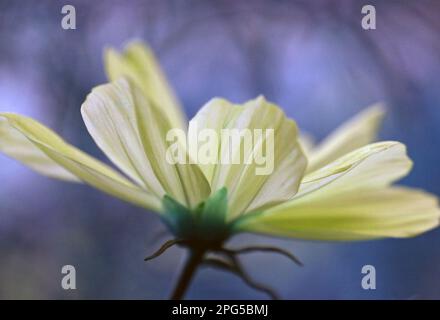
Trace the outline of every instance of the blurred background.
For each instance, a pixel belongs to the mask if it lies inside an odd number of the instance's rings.
[[[79,109],[91,88],[106,81],[102,61],[102,51],[105,46],[121,47],[132,38],[143,39],[152,45],[190,118],[210,98],[218,95],[240,103],[261,94],[283,107],[288,115],[296,119],[300,127],[319,140],[344,121],[368,105],[378,101],[385,101],[389,110],[379,137],[405,142],[415,163],[414,171],[401,183],[422,188],[440,196],[440,1],[319,1],[98,1],[0,1],[0,111],[10,111],[34,117],[51,127],[73,144],[102,159],[103,155],[94,144],[83,124]],[[165,229],[157,216],[105,195],[86,186],[63,183],[40,176],[0,154],[0,298],[76,299],[80,298],[167,299],[186,255],[182,249],[174,248],[149,264],[142,259],[161,245],[156,235]],[[249,254],[242,260],[253,277],[276,288],[282,297],[289,299],[440,299],[440,229],[415,238],[353,243],[330,243],[272,239],[248,235],[235,238],[230,246],[239,246],[245,243],[279,245],[293,252],[302,259],[306,267],[300,268],[282,257],[266,254]],[[216,270],[200,269],[186,297],[197,299],[259,299],[265,296],[247,287],[239,278]],[[364,291],[361,287],[361,267],[367,264],[375,265],[377,275],[377,290]],[[64,291],[61,287],[61,266],[69,264],[76,266],[77,290]],[[361,7],[366,4],[376,5],[377,30],[361,29]],[[61,9],[64,4],[75,5],[77,30],[63,30]]]

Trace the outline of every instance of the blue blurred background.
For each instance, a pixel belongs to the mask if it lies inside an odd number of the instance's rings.
[[[400,140],[406,144],[415,163],[414,171],[402,183],[423,188],[440,196],[440,36],[440,1],[433,1],[159,1],[0,1],[0,111],[10,111],[35,117],[58,132],[70,142],[98,157],[104,158],[85,129],[79,111],[80,105],[91,88],[106,81],[102,63],[102,51],[105,46],[121,47],[132,38],[147,40],[156,52],[190,117],[210,98],[218,95],[240,103],[261,94],[282,106],[288,115],[296,119],[300,127],[320,139],[342,122],[371,103],[385,101],[389,109],[380,138]],[[160,245],[156,235],[164,229],[157,216],[107,196],[86,186],[69,184],[42,177],[0,154],[0,298],[43,298],[47,299],[108,298],[167,298],[181,268],[185,252],[175,247],[154,262],[146,263],[142,259]],[[273,239],[248,235],[235,238],[230,246],[238,246],[243,243],[276,244],[294,252],[303,260],[305,267],[299,268],[281,257],[268,254],[249,254],[242,260],[253,277],[276,288],[283,298],[352,299],[440,299],[440,229],[415,238],[354,243],[331,243]],[[250,289],[235,276],[211,269],[201,269],[186,297],[199,299],[228,298],[258,299],[266,296]],[[361,7],[366,4],[375,4],[377,12],[377,30],[364,31],[361,27]],[[377,290],[368,292],[361,288],[361,267],[367,264],[375,265],[377,274]],[[61,287],[61,267],[68,264],[75,265],[77,273],[77,290],[64,291]],[[76,7],[77,30],[61,29],[61,8],[66,3]]]

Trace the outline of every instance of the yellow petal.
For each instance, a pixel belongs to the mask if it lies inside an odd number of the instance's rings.
[[[166,160],[166,151],[169,146],[166,141],[167,133],[172,127],[162,111],[146,99],[135,85],[131,85],[126,79],[122,78],[112,83],[100,86],[94,89],[88,97],[82,107],[83,118],[90,133],[98,145],[115,164],[128,175],[140,183],[161,199],[166,193],[178,201],[192,207],[209,196],[210,190],[209,185],[197,165],[186,164],[175,165]]]
[[[377,104],[368,108],[345,123],[338,128],[307,154],[309,162],[307,172],[311,172],[322,167],[345,154],[370,143],[376,140],[377,132],[384,116],[384,106]]]
[[[342,157],[322,168],[312,173],[306,175],[302,181],[298,192],[295,198],[299,198],[308,195],[315,198],[331,194],[342,193],[365,188],[381,188],[390,184],[408,174],[412,166],[411,160],[407,157],[406,148],[402,143],[391,141],[385,141],[371,144],[358,149]]]
[[[132,86],[131,89],[134,99],[134,103],[137,117],[137,124],[145,153],[148,157],[155,174],[168,194],[172,196],[173,198],[186,204],[189,208],[193,208],[209,197],[211,189],[209,184],[202,171],[197,164],[190,163],[189,158],[184,164],[174,160],[170,163],[167,156],[170,145],[166,140],[167,135],[173,128],[163,112],[158,108],[152,105],[153,102],[148,102],[142,94],[136,87]]]
[[[216,165],[206,165],[202,166],[204,172],[210,181],[213,192],[225,186],[230,196],[229,200],[228,219],[232,219],[243,213],[275,205],[292,198],[297,191],[300,180],[305,170],[306,160],[297,141],[297,128],[294,121],[287,119],[281,109],[274,105],[269,103],[264,98],[260,97],[243,105],[234,105],[224,100],[214,99],[203,107],[190,123],[189,130],[189,136],[194,131],[200,132],[206,128],[215,130],[218,136],[222,138],[220,130],[227,129],[241,130],[246,129],[250,131],[254,139],[246,159],[248,163],[243,158],[245,152],[243,146],[246,140],[244,135],[240,136],[239,143],[226,148],[222,148],[225,144],[224,139],[220,139],[220,145],[217,155]],[[252,160],[261,146],[271,144],[266,133],[268,129],[273,130],[273,149],[269,152],[273,159],[266,158],[267,163],[263,164]],[[258,168],[262,168],[271,170],[266,174],[258,173]],[[238,164],[231,161],[222,161],[226,159],[239,159]],[[255,129],[262,130],[261,136],[255,135]]]
[[[220,137],[222,129],[228,127],[228,123],[231,123],[234,118],[240,113],[242,108],[239,106],[234,105],[225,99],[217,98],[212,99],[201,108],[189,123],[188,133],[190,141],[195,141],[200,133],[205,129],[213,129],[218,137]],[[214,155],[215,161],[208,163],[201,161],[198,162],[199,166],[202,170],[209,182],[212,184],[214,176],[214,172],[218,162],[220,161],[220,150],[216,150],[218,152]]]
[[[316,145],[314,138],[309,134],[305,132],[300,132],[299,138],[299,142],[307,158],[309,157]]]
[[[68,144],[52,131],[35,120],[19,115],[7,113],[1,113],[0,118],[1,127],[0,140],[1,150],[10,156],[22,162],[40,173],[56,178],[68,180],[80,180],[111,195],[143,207],[158,211],[160,210],[160,200],[136,186],[106,165]]]
[[[390,187],[376,190],[370,189],[342,194],[331,195],[317,199],[307,196],[294,201],[287,207],[280,207],[271,209],[264,213],[254,217],[243,220],[237,227],[242,231],[262,233],[277,236],[282,236],[312,240],[330,240],[334,241],[363,240],[388,237],[411,237],[439,226],[440,211],[437,198],[429,193],[414,189],[398,187]]]
[[[105,66],[108,77],[112,82],[121,77],[127,77],[137,85],[142,91],[149,101],[163,110],[171,124],[175,128],[186,128],[187,122],[179,102],[168,83],[165,76],[152,51],[149,47],[139,42],[133,42],[128,45],[121,55],[113,49],[107,49],[105,52]]]
[[[43,175],[53,178],[71,182],[81,182],[78,178],[47,156],[43,151],[38,148],[23,134],[12,126],[9,120],[0,113],[0,151],[12,158],[26,164],[30,168]]]
[[[96,143],[111,161],[136,183],[143,186],[147,190],[160,198],[165,194],[165,191],[156,177],[146,154],[144,150],[137,124],[138,122],[134,103],[128,81],[121,79],[112,84],[107,84],[96,87],[92,91],[87,97],[81,108],[82,117],[89,132]]]

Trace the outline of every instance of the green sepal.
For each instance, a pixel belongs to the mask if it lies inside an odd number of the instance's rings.
[[[172,233],[178,237],[192,241],[211,242],[216,242],[221,241],[227,238],[229,231],[228,225],[226,219],[228,208],[227,189],[224,187],[216,192],[203,202],[202,202],[192,210],[186,207],[167,195],[163,197],[162,203],[164,211],[163,219],[170,229]]]
[[[207,227],[212,227],[220,224],[224,224],[226,220],[227,208],[227,189],[224,187],[211,196],[204,202],[200,212],[200,219],[202,224]]]
[[[199,217],[199,225],[201,230],[204,234],[204,237],[211,238],[216,238],[223,237],[226,232],[227,234],[227,228],[226,219],[228,207],[227,188],[223,187],[212,195],[205,201]]]
[[[162,207],[163,205],[164,214],[162,217],[166,225],[169,227],[170,231],[178,237],[185,237],[188,232],[193,228],[193,220],[191,211],[186,207],[175,200],[171,196],[165,195],[162,200]]]

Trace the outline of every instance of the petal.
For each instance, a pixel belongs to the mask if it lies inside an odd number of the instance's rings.
[[[307,196],[293,202],[287,207],[280,207],[271,209],[264,213],[243,220],[236,227],[241,231],[245,231],[312,240],[330,240],[334,241],[361,240],[388,237],[411,237],[437,227],[439,223],[440,211],[437,198],[429,193],[414,189],[398,187],[391,187],[377,190],[370,189],[343,194],[331,195],[317,199]]]
[[[333,194],[346,192],[358,189],[369,188],[380,188],[388,185],[408,174],[412,167],[412,161],[407,157],[406,148],[402,143],[391,141],[386,141],[368,145],[358,149],[342,157],[328,165],[312,173],[306,175],[302,181],[298,192],[294,198],[298,198],[310,193],[310,196],[317,197],[331,193]]]
[[[29,139],[13,126],[3,113],[0,113],[0,151],[8,156],[25,164],[30,168],[43,175],[53,178],[71,182],[81,182],[78,178],[70,172],[50,158],[41,150],[34,145]]]
[[[166,155],[173,155],[169,152],[170,146],[166,139],[169,132],[175,130],[164,114],[158,107],[153,105],[154,102],[148,102],[142,94],[136,87],[132,86],[131,91],[133,95],[136,115],[138,120],[137,124],[145,153],[147,155],[156,176],[168,194],[179,200],[183,200],[189,208],[194,208],[204,200],[209,197],[211,189],[209,183],[198,165],[189,161],[182,163],[175,161],[169,162]],[[182,130],[182,134],[186,133]]]
[[[338,128],[307,154],[309,162],[307,172],[311,172],[321,167],[322,167],[345,154],[372,142],[376,139],[377,132],[384,116],[384,106],[377,104],[368,108],[351,119]]]
[[[163,72],[160,67],[151,49],[147,46],[139,42],[133,42],[128,45],[121,55],[113,49],[107,49],[105,52],[105,66],[108,77],[112,82],[121,77],[127,77],[139,87],[148,99],[163,110],[173,127],[178,128],[186,128],[187,122],[179,102],[170,87]]]
[[[305,132],[300,132],[300,134],[298,138],[300,144],[303,150],[306,157],[310,157],[309,156],[315,147],[316,145],[314,138],[309,134]]]
[[[96,143],[111,161],[133,180],[150,192],[161,198],[165,193],[165,191],[155,175],[147,156],[144,151],[137,124],[137,116],[132,96],[128,82],[122,79],[112,84],[107,84],[96,87],[92,91],[87,97],[81,108],[82,116],[88,131]]]
[[[137,88],[123,78],[113,83],[100,86],[93,90],[82,107],[83,118],[90,133],[98,145],[115,164],[128,175],[160,198],[167,194],[180,202],[192,207],[209,196],[210,190],[209,185],[199,168],[194,164],[175,165],[168,162],[166,157],[167,145],[166,140],[167,132],[173,128],[161,110],[151,102],[147,100]]]
[[[220,98],[214,98],[203,106],[189,123],[189,127],[188,131],[189,141],[195,141],[200,133],[205,129],[213,129],[218,138],[222,129],[226,128],[229,123],[241,112],[239,106],[234,105],[228,101]],[[217,152],[214,156],[215,160],[214,162],[202,161],[198,161],[199,166],[202,170],[209,182],[213,183],[214,173],[220,157],[219,150]],[[197,158],[193,153],[192,158]],[[190,151],[194,152],[190,146]],[[195,151],[198,152],[199,148]]]
[[[226,187],[230,196],[229,205],[228,219],[232,219],[243,213],[275,205],[292,198],[297,191],[299,183],[305,170],[306,160],[297,140],[297,128],[294,121],[287,119],[281,109],[274,105],[267,102],[262,96],[243,105],[233,105],[225,100],[214,99],[203,107],[190,123],[189,128],[189,136],[200,133],[205,129],[210,129],[215,131],[217,137],[220,137],[220,144],[217,151],[215,164],[200,165],[210,182],[213,191]],[[239,143],[231,144],[227,149],[224,133],[226,128],[231,135],[234,131],[242,134],[245,130],[253,136],[252,144],[245,154],[245,146],[247,140],[244,134],[239,136]],[[255,159],[261,149],[269,148],[265,154],[266,158],[259,165]],[[267,133],[268,129],[273,129],[273,140]],[[255,133],[260,130],[260,135]]]
[[[111,195],[140,206],[159,211],[161,207],[159,200],[141,189],[104,164],[65,142],[51,130],[34,120],[23,116],[7,113],[0,114],[1,123],[0,140],[1,150],[10,156],[22,162],[40,173],[56,178],[68,180],[78,180],[83,181]]]

